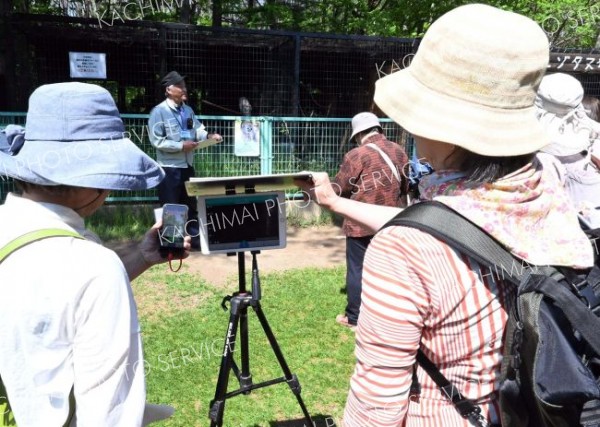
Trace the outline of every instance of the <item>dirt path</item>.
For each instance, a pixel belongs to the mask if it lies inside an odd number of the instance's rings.
[[[288,227],[287,248],[262,251],[257,258],[260,274],[296,268],[311,267],[331,267],[345,264],[345,237],[340,227],[335,225],[302,228]],[[184,262],[188,272],[198,275],[206,281],[217,287],[238,283],[238,256],[228,256],[224,254],[204,255],[199,252],[193,252]],[[135,242],[118,242],[106,242],[108,248],[124,250]],[[248,274],[251,268],[251,255],[247,252],[245,267]]]
[[[261,274],[295,268],[312,267],[325,267],[345,265],[345,237],[339,226],[325,226],[302,228],[288,228],[287,248],[262,251],[257,258],[258,267]],[[209,283],[218,286],[238,283],[238,256],[228,256],[224,254],[204,255],[198,252],[193,252],[188,259],[184,261],[188,266],[188,271],[197,274]],[[251,267],[251,255],[247,252],[245,268],[248,273]]]

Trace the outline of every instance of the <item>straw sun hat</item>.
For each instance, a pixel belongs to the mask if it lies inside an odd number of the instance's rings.
[[[488,156],[512,156],[535,152],[548,143],[548,138],[535,117],[534,102],[538,86],[548,64],[549,52],[547,36],[535,22],[523,16],[482,4],[471,4],[456,8],[436,20],[427,31],[412,62],[409,67],[380,79],[376,84],[374,100],[384,113],[414,135],[459,146],[476,153]]]
[[[76,82],[44,85],[35,90],[30,97],[24,136],[16,134],[14,126],[6,129],[0,143],[0,176],[5,175],[30,183],[47,186],[65,185],[110,190],[140,190],[155,187],[164,177],[164,172],[156,162],[148,156],[126,137],[125,128],[110,92],[100,86]]]

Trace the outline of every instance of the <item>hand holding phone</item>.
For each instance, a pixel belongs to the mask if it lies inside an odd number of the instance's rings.
[[[188,206],[179,204],[164,204],[162,210],[162,224],[158,234],[161,256],[165,257],[180,258],[184,253],[184,239],[186,235],[186,230],[188,211]]]

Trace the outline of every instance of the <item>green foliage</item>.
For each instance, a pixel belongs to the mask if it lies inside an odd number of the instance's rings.
[[[526,15],[536,21],[548,35],[551,45],[555,47],[594,47],[599,33],[600,15],[600,1],[578,0],[544,1],[514,0],[509,2],[493,2],[499,7]]]
[[[57,14],[98,18],[104,16],[106,21],[128,19],[140,19],[170,22],[180,21],[183,16],[184,2],[189,1],[189,14],[192,22],[201,25],[224,25],[262,29],[280,29],[310,32],[406,37],[420,37],[434,20],[451,9],[472,2],[463,0],[449,0],[437,2],[418,0],[263,0],[224,0],[211,2],[207,0],[174,0],[162,1],[160,7],[149,7],[159,2],[133,2],[129,0],[93,1],[76,0],[68,2],[67,10],[58,6],[62,3],[49,0],[13,0],[14,11],[47,14]],[[483,0],[482,2],[523,14],[535,20],[547,33],[553,46],[560,47],[593,47],[598,36],[600,19],[600,3],[596,0]],[[213,22],[213,16],[218,7],[222,8],[222,22]],[[142,11],[139,4],[145,5]]]
[[[199,282],[189,273],[173,274],[158,265],[134,282],[134,290],[140,311],[145,351],[148,398],[150,402],[172,404],[176,409],[174,417],[159,425],[170,426],[208,426],[208,409],[214,395],[229,316],[220,306],[223,293],[209,283]],[[289,367],[298,376],[302,389],[302,396],[311,415],[337,420],[337,426],[342,414],[354,361],[352,332],[337,325],[333,319],[344,308],[345,298],[340,293],[340,284],[344,282],[345,268],[305,269],[261,276],[263,294],[262,307]],[[224,422],[225,426],[270,426],[277,422],[303,418],[296,399],[286,384],[282,383],[253,391],[248,395],[239,395],[226,401]],[[281,377],[283,373],[253,311],[248,313],[250,369],[254,383]],[[229,392],[240,387],[232,373],[229,379]],[[235,359],[240,366],[239,339],[234,350]]]

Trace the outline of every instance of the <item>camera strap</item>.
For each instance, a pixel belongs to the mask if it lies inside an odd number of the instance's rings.
[[[176,269],[173,268],[172,261],[175,259],[172,253],[168,253],[167,257],[169,266],[169,269],[173,272],[177,272],[181,269],[183,257],[182,259],[180,256],[179,260],[179,264]]]

